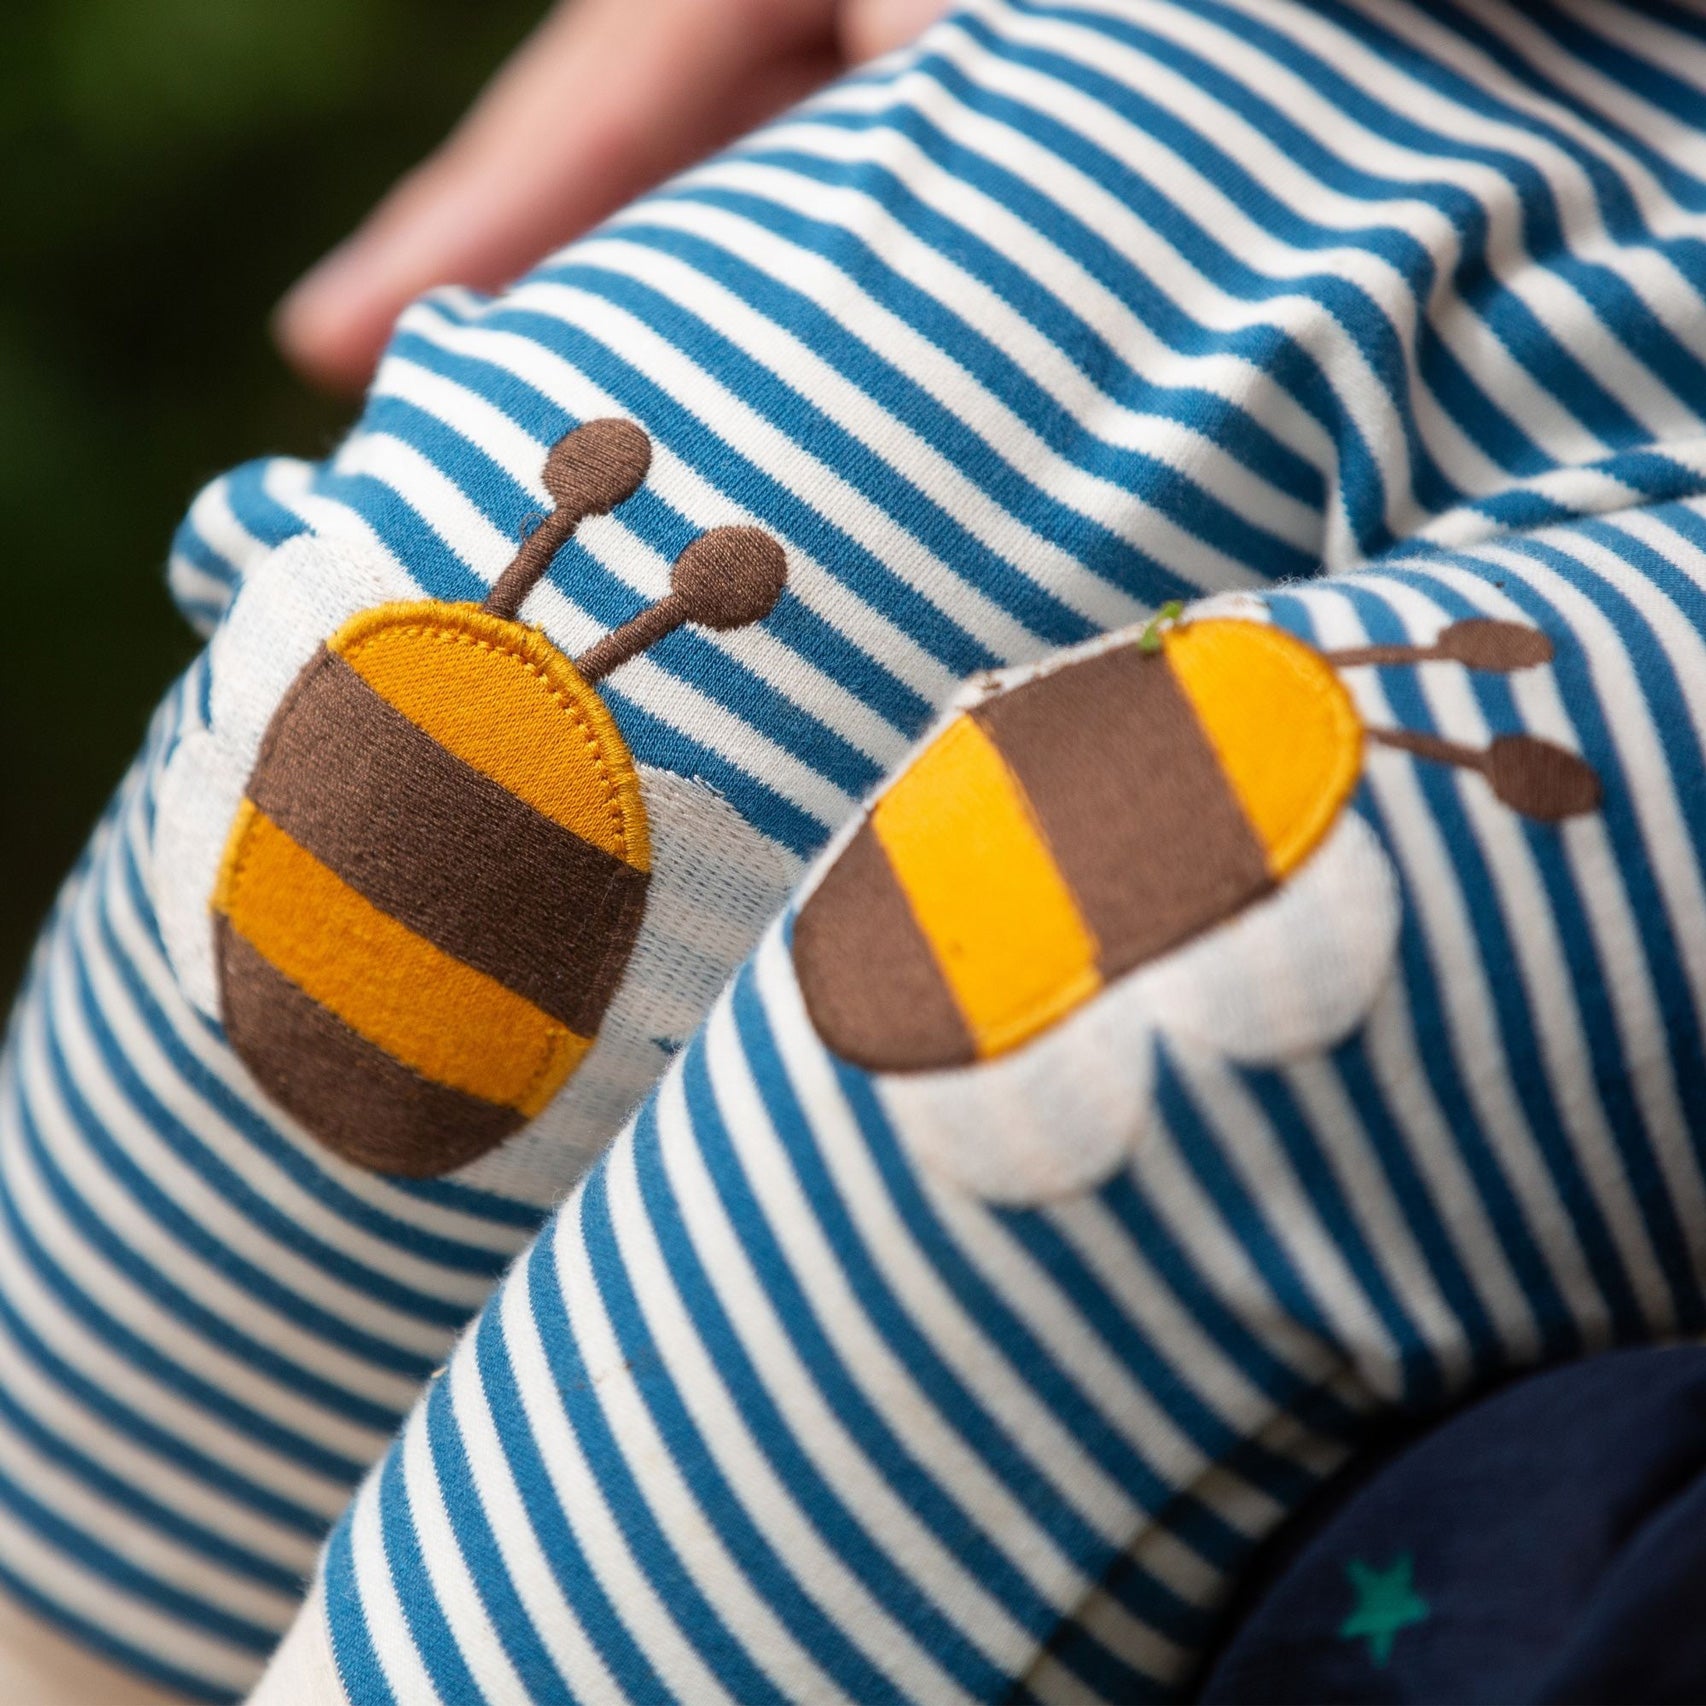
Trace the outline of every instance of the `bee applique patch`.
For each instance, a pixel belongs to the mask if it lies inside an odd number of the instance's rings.
[[[1597,774],[1578,756],[1530,734],[1503,735],[1483,749],[1365,725],[1338,671],[1358,664],[1445,661],[1503,673],[1547,664],[1552,643],[1530,626],[1486,618],[1452,623],[1432,646],[1323,651],[1267,622],[1210,615],[1151,628],[979,699],[951,718],[883,792],[805,900],[794,925],[792,955],[806,1010],[823,1041],[842,1058],[882,1076],[884,1095],[937,1163],[988,1198],[1024,1202],[1083,1187],[1112,1170],[1130,1145],[1150,1083],[1149,1033],[1170,1029],[1208,1038],[1229,1059],[1268,1065],[1338,1043],[1366,1017],[1391,966],[1400,921],[1396,878],[1373,832],[1347,808],[1371,742],[1481,773],[1501,801],[1523,816],[1552,822],[1597,808]],[[1051,1043],[1101,1063],[1088,1075]],[[1071,1135],[1039,1147],[1037,1130]]]
[[[402,599],[359,610],[318,645],[271,715],[224,844],[212,900],[219,1011],[231,1044],[262,1088],[332,1151],[367,1168],[427,1176],[465,1165],[542,1112],[586,1057],[631,956],[647,908],[652,846],[636,764],[595,684],[683,622],[727,630],[762,620],[782,593],[787,567],[781,545],[761,530],[729,526],[699,535],[676,559],[668,594],[572,661],[517,612],[577,524],[626,502],[648,475],[651,443],[631,422],[584,423],[551,450],[544,479],[555,510],[523,543],[483,604]]]

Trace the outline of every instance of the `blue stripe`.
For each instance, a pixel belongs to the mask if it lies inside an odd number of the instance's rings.
[[[209,1232],[147,1175],[83,1098],[56,1031],[48,1031],[47,1050],[57,1088],[86,1144],[125,1193],[163,1232],[257,1300],[307,1331],[397,1373],[424,1379],[434,1365],[431,1358],[401,1351],[389,1342],[353,1329],[346,1321],[286,1287]],[[66,1211],[88,1226],[91,1239],[142,1286],[158,1288],[158,1299],[167,1310],[198,1326],[227,1348],[262,1358],[262,1348],[239,1329],[198,1305],[159,1275],[149,1282],[152,1266],[121,1245],[53,1168],[53,1177],[64,1186]],[[154,1133],[184,1138],[183,1129],[146,1087],[114,1037],[98,1005],[81,952],[73,945],[70,950],[81,1014],[88,1035],[120,1094]],[[290,1360],[272,1356],[260,1364],[288,1384],[298,1386],[362,1425],[389,1433],[399,1418],[393,1411],[342,1390]],[[115,944],[110,943],[113,965],[120,960]],[[272,1216],[257,1214],[252,1222],[263,1224]],[[103,937],[109,921],[102,915]]]
[[[612,1432],[597,1395],[598,1374],[584,1362],[574,1324],[565,1311],[554,1242],[541,1245],[530,1269],[535,1281],[529,1293],[559,1399],[577,1436],[587,1464],[633,1558],[657,1597],[663,1613],[735,1700],[746,1706],[785,1706],[785,1698],[702,1594],[690,1570],[662,1529],[629,1458]],[[584,1241],[606,1308],[622,1262],[609,1227],[605,1168],[590,1174],[575,1203],[576,1230]],[[625,1363],[647,1370],[640,1383],[664,1365],[644,1331],[619,1341]]]
[[[1287,496],[1308,507],[1323,508],[1326,494],[1321,471],[1235,403],[1205,388],[1165,384],[1145,376],[1058,295],[968,225],[924,201],[904,178],[874,158],[851,165],[790,149],[754,143],[739,150],[739,160],[778,167],[806,180],[871,194],[910,235],[974,277],[1043,337],[1103,395],[1194,430]],[[916,286],[889,265],[883,253],[847,226],[810,216],[758,194],[691,177],[661,191],[655,200],[698,202],[739,214],[837,265],[921,335],[950,354],[992,392],[1010,400],[1050,447],[1079,466],[1112,474],[1132,453],[1095,433],[1093,425],[1076,419],[1014,359],[944,301]],[[625,218],[617,228],[625,238],[633,227]]]
[[[686,1406],[677,1383],[660,1362],[635,1383],[665,1447],[706,1522],[741,1565],[751,1590],[764,1600],[801,1647],[850,1698],[874,1703],[902,1698],[885,1676],[857,1649],[748,1514]],[[721,1312],[708,1297],[709,1289],[684,1228],[659,1155],[654,1106],[647,1104],[635,1134],[634,1159],[649,1218],[672,1280],[693,1314],[698,1337],[707,1350],[733,1350],[734,1368],[716,1358],[723,1380],[732,1387],[736,1369],[750,1392],[751,1374]],[[615,1255],[614,1227],[606,1198],[599,1205],[598,1242],[610,1257],[599,1265],[602,1299],[621,1342],[644,1346],[650,1341],[632,1281]],[[830,1551],[841,1553],[847,1533],[845,1510],[836,1511]],[[754,1435],[761,1442],[789,1436],[786,1424],[772,1411],[769,1430]],[[704,1333],[707,1315],[715,1336]],[[987,1670],[981,1679],[986,1685],[994,1679]]]
[[[1274,1140],[1284,1154],[1333,1248],[1347,1265],[1363,1298],[1373,1310],[1394,1345],[1406,1400],[1418,1407],[1437,1404],[1443,1395],[1442,1373],[1432,1350],[1399,1299],[1365,1227],[1349,1203],[1323,1139],[1307,1120],[1280,1072],[1239,1069],[1238,1076],[1265,1116]],[[1342,1144],[1343,1134],[1334,1132],[1330,1135]]]
[[[388,1455],[378,1472],[378,1504],[386,1559],[412,1643],[441,1701],[476,1703],[488,1698],[474,1683],[427,1571],[404,1482],[400,1448]]]
[[[82,1645],[144,1679],[193,1700],[209,1702],[216,1706],[234,1706],[241,1696],[237,1691],[212,1683],[194,1671],[169,1663],[143,1648],[114,1634],[104,1621],[85,1616],[39,1590],[39,1585],[0,1561],[0,1583],[16,1602],[72,1635]]]
[[[793,756],[851,794],[863,793],[880,778],[880,766],[820,719],[809,715],[779,690],[691,628],[681,628],[647,649],[647,656],[661,668],[737,715]],[[533,506],[496,461],[427,412],[401,399],[378,399],[369,407],[374,426],[412,445],[435,464],[458,467],[457,484],[493,525],[519,541]],[[555,557],[550,577],[566,597],[612,631],[650,603],[606,568],[591,552],[572,540]]]
[[[939,1356],[893,1288],[877,1254],[866,1249],[793,1092],[748,971],[733,987],[732,1005],[742,1047],[774,1128],[785,1143],[802,1188],[870,1321],[937,1413],[961,1436],[1062,1551],[1094,1575],[1108,1544],[1071,1510],[1044,1465],[1027,1455],[1000,1417],[990,1414]],[[1076,1434],[1075,1421],[1084,1427],[1083,1449],[1115,1478],[1124,1477],[1128,1493],[1138,1504],[1163,1495],[1158,1477],[1123,1441],[1113,1438],[1022,1323],[968,1268],[923,1202],[866,1081],[838,1063],[838,1081],[873,1155],[890,1201],[945,1287],[1037,1386],[1040,1399]],[[956,1548],[992,1589],[1012,1567],[997,1553],[986,1563],[972,1547],[974,1518],[950,1504],[934,1520],[956,1535]],[[1014,1614],[1022,1617],[1035,1590],[1015,1578],[1010,1589]],[[1157,1608],[1176,1616],[1192,1613],[1157,1582]],[[1218,1520],[1209,1513],[1205,1533],[1193,1537],[1198,1548],[1219,1541]]]
[[[632,216],[620,226],[621,238],[672,256],[725,287],[779,328],[784,328],[897,420],[903,422],[962,476],[1044,538],[1123,590],[1152,603],[1182,587],[1179,579],[1148,554],[1042,489],[992,442],[863,342],[801,290],[789,288],[713,240]],[[928,297],[891,273],[881,279],[883,305],[949,349],[1017,412],[1027,427],[1052,417],[1054,443],[1070,446],[1070,462],[1139,495],[1180,527],[1268,576],[1299,575],[1313,570],[1314,558],[1239,514],[1169,463],[1151,454],[1101,443],[1085,434],[1015,363],[977,336]],[[702,190],[693,199],[724,207],[791,239],[805,222],[756,196]],[[942,553],[957,563],[975,561],[949,541]],[[620,275],[605,275],[605,288],[626,300]],[[580,269],[564,268],[558,276],[566,283],[581,283]],[[867,255],[866,270],[878,271],[882,263]]]
[[[347,1516],[332,1532],[322,1563],[327,1624],[339,1678],[350,1700],[357,1706],[400,1706],[385,1677],[361,1606],[350,1537],[350,1522]]]
[[[910,1572],[899,1572],[831,1481],[827,1482],[799,1443],[723,1308],[688,1239],[673,1197],[661,1180],[648,1194],[648,1205],[670,1258],[670,1271],[692,1314],[697,1335],[716,1365],[748,1428],[786,1488],[836,1558],[885,1609],[914,1631],[927,1652],[962,1686],[975,1693],[998,1682],[997,1673],[943,1608],[933,1603]],[[821,1396],[893,1493],[928,1530],[937,1530],[948,1511],[940,1492],[924,1475],[916,1458],[884,1424],[834,1351],[759,1206],[706,1079],[703,1044],[693,1043],[681,1064],[694,1139],[746,1259],[788,1329],[791,1342]],[[636,1130],[636,1164],[643,1173],[659,1174],[655,1110],[649,1103]],[[979,1535],[967,1547],[966,1566],[975,1569],[989,1550]]]
[[[1064,644],[1088,637],[1094,631],[1089,622],[975,536],[963,522],[810,399],[742,349],[713,324],[631,276],[585,261],[566,261],[545,273],[549,281],[601,297],[641,320],[700,365],[750,409],[834,470],[835,474],[997,606],[1046,643]],[[1134,552],[1144,575],[1154,574],[1165,596],[1188,595],[1192,588]],[[495,315],[496,323],[506,324],[521,311]]]
[[[1434,822],[1449,849],[1481,959],[1490,972],[1485,981],[1505,1059],[1517,1062],[1543,1059],[1534,1019],[1521,983],[1498,969],[1517,965],[1516,948],[1496,899],[1497,889],[1462,803],[1460,777],[1442,766],[1416,761],[1416,780]],[[1612,1240],[1599,1205],[1566,1136],[1552,1086],[1543,1073],[1518,1071],[1511,1075],[1511,1091],[1583,1249],[1596,1285],[1619,1335],[1635,1332],[1640,1315],[1626,1270]],[[1420,683],[1413,672],[1393,670],[1382,678],[1399,727],[1438,734]],[[1403,627],[1380,596],[1350,584],[1345,589],[1374,642],[1407,640]],[[1417,902],[1406,893],[1406,916],[1414,917]]]
[[[489,1308],[480,1315],[471,1340],[480,1380],[507,1463],[557,1585],[626,1700],[668,1702],[676,1698],[662,1682],[634,1631],[629,1630],[608,1598],[560,1502],[530,1422],[497,1310]],[[533,1301],[559,1283],[546,1253],[561,1230],[554,1222],[507,1283],[526,1286]]]
[[[152,1377],[248,1437],[317,1474],[337,1480],[354,1480],[362,1466],[295,1430],[287,1428],[178,1363],[123,1324],[69,1277],[18,1219],[14,1231],[39,1275],[91,1332]],[[33,1162],[57,1198],[64,1183],[28,1103],[20,1099],[19,1123]],[[56,1046],[50,1042],[50,1061],[60,1095],[75,1095]],[[71,1104],[72,1117],[82,1126],[86,1112],[79,1098]],[[111,1160],[110,1145],[100,1158]]]
[[[128,1438],[266,1519],[317,1541],[327,1525],[324,1518],[223,1465],[171,1429],[155,1423],[78,1372],[32,1331],[0,1290],[0,1323],[44,1376],[78,1404]],[[39,1281],[97,1340],[122,1357],[127,1345],[121,1332],[109,1331],[110,1317],[95,1309],[50,1260],[30,1232],[10,1189],[0,1189],[0,1219]],[[39,1150],[40,1139],[14,1086],[13,1113],[28,1142]]]
[[[921,648],[961,676],[994,665],[996,657],[899,576],[877,554],[831,522],[766,469],[710,429],[645,374],[580,329],[534,311],[494,310],[489,327],[527,337],[578,367],[693,466],[698,475],[756,513],[786,539],[807,552],[835,579],[904,628]]]
[[[1497,1334],[1485,1300],[1480,1296],[1451,1237],[1447,1221],[1425,1181],[1419,1163],[1383,1095],[1371,1065],[1365,1040],[1355,1035],[1335,1051],[1334,1064],[1339,1082],[1369,1140],[1369,1147],[1421,1253],[1428,1272],[1451,1311],[1474,1376],[1489,1381],[1500,1364]]]
[[[434,1474],[452,1525],[457,1549],[471,1576],[496,1635],[524,1688],[529,1706],[566,1706],[571,1697],[530,1618],[506,1566],[473,1477],[465,1441],[442,1381],[428,1392],[422,1407]]]
[[[1279,1502],[1297,1502],[1312,1488],[1313,1478],[1291,1459],[1242,1438],[1238,1429],[1212,1407],[1191,1378],[1192,1371],[1173,1366],[1130,1317],[1108,1309],[1105,1288],[1049,1219],[1027,1210],[1001,1214],[1004,1229],[1047,1271],[1051,1284],[1074,1304],[1085,1327],[1108,1348],[1114,1358],[1208,1460],[1219,1462],[1236,1452],[1244,1451],[1239,1472]],[[1154,1261],[1151,1250],[1141,1248],[1146,1264]]]
[[[1145,52],[1182,72],[1269,136],[1287,156],[1342,192],[1378,204],[1423,193],[1452,218],[1464,244],[1452,283],[1526,371],[1601,437],[1614,444],[1638,442],[1646,433],[1521,298],[1488,275],[1488,210],[1471,193],[1446,181],[1400,182],[1353,170],[1289,121],[1256,91],[1218,71],[1213,65],[1131,24],[1104,18],[1097,21],[1105,34],[1141,44]],[[1514,154],[1470,146],[1364,96],[1345,110],[1361,107],[1379,133],[1424,155],[1494,163],[1503,182],[1519,186],[1528,253],[1572,285],[1616,334],[1659,373],[1677,364],[1699,373],[1701,365],[1611,268],[1576,258],[1566,245],[1553,192],[1537,169]],[[1296,248],[1349,245],[1390,258],[1408,280],[1420,307],[1428,301],[1437,278],[1435,260],[1415,236],[1386,225],[1375,232],[1342,231],[1310,225],[1209,142],[1114,80],[1088,74],[1081,85],[1190,156],[1225,190],[1231,184],[1243,209]],[[1425,320],[1417,330],[1419,371],[1463,431],[1512,474],[1537,471],[1546,461],[1516,423],[1461,366]],[[1535,127],[1520,114],[1506,109],[1503,122]],[[1057,76],[1068,75],[1067,61],[1046,60]],[[1204,11],[1225,18],[1227,9],[1210,4]],[[1308,73],[1313,82],[1319,61],[1310,60]]]
[[[1506,591],[1546,632],[1560,636],[1552,670],[1571,707],[1572,723],[1604,789],[1601,813],[1615,843],[1625,851],[1618,865],[1633,920],[1662,1010],[1690,1041],[1689,1050],[1700,1059],[1697,1011],[1665,920],[1665,910],[1650,868],[1640,854],[1643,838],[1630,803],[1633,791],[1579,645],[1572,641],[1554,604],[1526,585],[1515,584]],[[1678,1328],[1694,1330],[1703,1308],[1690,1241],[1677,1220],[1655,1151],[1656,1140],[1631,1089],[1631,1064],[1614,1023],[1589,1009],[1583,1013],[1583,1026],[1606,1119],[1618,1134],[1620,1153],[1672,1295]],[[1641,656],[1643,689],[1659,738],[1671,748],[1672,776],[1701,774],[1703,754],[1691,739],[1686,756],[1675,751],[1688,726],[1685,703],[1657,640],[1634,606],[1574,558],[1533,540],[1514,547],[1548,564],[1602,609],[1627,648]],[[1587,921],[1587,905],[1577,888],[1556,834],[1537,827],[1528,837],[1570,967],[1570,986],[1585,992],[1608,987],[1612,976]],[[1509,683],[1477,677],[1476,685],[1495,731],[1521,728]]]
[[[771,635],[824,673],[904,735],[913,734],[928,718],[934,708],[890,671],[787,589],[766,623]],[[540,393],[495,364],[436,343],[419,332],[400,333],[393,344],[391,357],[456,383],[507,414],[515,423],[549,443],[577,424]],[[648,483],[622,507],[623,518],[636,532],[672,560],[691,539],[696,529]]]
[[[263,549],[272,549],[309,530],[308,524],[296,513],[272,497],[265,489],[264,480],[277,463],[275,459],[261,459],[242,464],[225,477],[224,495],[236,519]]]
[[[305,1584],[301,1573],[236,1542],[185,1515],[120,1476],[45,1425],[0,1384],[0,1415],[5,1425],[26,1440],[35,1451],[70,1474],[83,1480],[95,1495],[131,1512],[185,1547],[198,1552],[228,1571],[282,1594],[299,1596]]]

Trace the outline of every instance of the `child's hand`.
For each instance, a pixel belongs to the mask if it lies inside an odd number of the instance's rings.
[[[398,185],[359,229],[294,287],[279,308],[275,330],[286,356],[311,379],[334,389],[356,389],[368,379],[396,314],[420,291],[447,282],[482,288],[499,285],[645,188],[803,95],[842,68],[903,44],[945,8],[945,0],[562,0],[499,75],[445,145]]]

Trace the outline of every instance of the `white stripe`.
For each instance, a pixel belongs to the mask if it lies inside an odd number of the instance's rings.
[[[658,1115],[662,1155],[692,1246],[769,1402],[777,1408],[791,1443],[903,1581],[913,1584],[975,1646],[1023,1647],[1029,1638],[926,1523],[911,1511],[829,1402],[799,1352],[727,1214],[682,1105],[679,1077],[673,1074],[659,1092]],[[694,1372],[675,1374],[684,1402],[706,1414],[700,1431],[726,1463],[733,1485],[762,1494],[762,1508],[748,1511],[768,1531],[808,1592],[833,1589],[832,1602],[857,1606],[873,1637],[849,1628],[846,1633],[883,1669],[897,1668],[935,1694],[959,1690],[888,1616],[862,1585],[817,1542],[792,1496],[773,1470],[764,1441],[751,1435],[703,1346],[695,1342],[677,1352]],[[739,1090],[718,1090],[731,1118],[762,1121],[765,1115]],[[823,1321],[823,1282],[834,1266],[807,1277],[817,1298],[814,1314]]]
[[[400,1438],[393,1467],[400,1470],[422,1566],[431,1583],[431,1592],[451,1629],[456,1632],[458,1650],[483,1700],[493,1706],[528,1706],[528,1691],[514,1669],[476,1587],[459,1543],[458,1530],[446,1507],[429,1443],[425,1407]]]
[[[392,1573],[380,1511],[378,1471],[366,1479],[351,1507],[350,1552],[357,1605],[346,1609],[363,1623],[384,1678],[395,1697],[409,1706],[463,1706],[462,1702],[444,1702],[429,1677],[406,1619]],[[418,1412],[407,1425],[411,1431],[420,1429],[422,1422]]]
[[[579,1438],[563,1406],[524,1283],[510,1283],[499,1291],[497,1309],[529,1430],[549,1478],[558,1509],[581,1549],[590,1573],[664,1686],[685,1702],[733,1701],[684,1636],[636,1562],[583,1452]],[[547,1231],[566,1305],[586,1285],[587,1261],[579,1225],[578,1197]],[[632,1373],[620,1352],[600,1363],[587,1359],[583,1365],[588,1381],[628,1378]]]
[[[160,1608],[125,1591],[104,1576],[86,1568],[45,1540],[38,1530],[0,1506],[0,1558],[30,1588],[86,1624],[142,1652],[155,1662],[190,1674],[236,1694],[245,1691],[254,1683],[263,1660],[219,1637],[164,1614]]]
[[[505,1569],[533,1629],[569,1690],[579,1696],[616,1697],[616,1685],[572,1605],[562,1595],[550,1560],[530,1520],[526,1501],[512,1474],[503,1437],[492,1414],[472,1338],[444,1371],[443,1382],[465,1442],[469,1474]]]
[[[1114,1544],[1122,1544],[1140,1515],[1129,1491],[1092,1459],[1008,1355],[950,1291],[929,1248],[921,1246],[905,1223],[841,1100],[829,1060],[806,1017],[777,932],[773,931],[754,953],[753,967],[790,1078],[810,1117],[812,1142],[869,1260],[879,1268],[894,1305],[1012,1447],[1086,1526]],[[914,1442],[989,1532],[1013,1537],[1003,1545],[1019,1569],[1040,1571],[1039,1586],[1056,1577],[1059,1556],[1055,1542],[1038,1527],[966,1434],[928,1400],[862,1308],[782,1144],[765,1121],[760,1129],[755,1091],[731,1122],[744,1150],[752,1133],[751,1185],[797,1275],[815,1276],[813,1288],[823,1300],[821,1324],[870,1397],[907,1394],[889,1421],[900,1437]],[[711,1050],[710,1062],[720,1101],[745,1093],[746,1072],[734,1075],[733,1051]],[[707,1039],[723,1022],[719,1010]]]
[[[1142,614],[1137,601],[1104,585],[1074,552],[1026,523],[983,490],[950,458],[787,330],[748,305],[721,283],[642,241],[623,242],[617,234],[581,244],[575,263],[605,264],[677,301],[692,302],[694,311],[877,455],[996,556],[1102,628],[1122,626]],[[1019,414],[879,302],[849,292],[839,271],[778,239],[760,224],[682,202],[669,208],[674,224],[705,232],[748,261],[782,277],[927,392],[988,446],[990,462],[1004,462],[1062,506],[1099,521],[1191,582],[1205,586],[1252,586],[1263,580],[1253,569],[1185,532],[1141,493],[1084,472],[1047,446]]]
[[[1118,448],[1162,458],[1201,481],[1235,510],[1253,518],[1301,550],[1316,547],[1321,513],[1287,494],[1230,456],[1217,440],[1194,426],[1129,405],[1097,385],[1072,358],[981,278],[917,236],[878,200],[856,188],[825,184],[735,152],[679,180],[680,189],[708,186],[754,195],[800,217],[838,225],[858,235],[890,269],[982,335],[1024,370],[1080,431]],[[1033,441],[1029,428],[953,361],[953,351],[939,349],[859,284],[858,275],[768,229],[761,221],[665,194],[611,223],[618,233],[630,219],[696,232],[740,255],[770,257],[766,270],[805,290],[818,305],[836,304],[838,320],[911,374],[932,373],[934,394],[966,421],[981,420],[990,405],[1011,425],[999,435],[1003,443]],[[1077,501],[1082,511],[1117,529],[1124,521],[1132,496],[1124,487],[1099,486]],[[1054,469],[1060,456],[1037,440],[1031,456]],[[1062,465],[1056,480],[1082,479],[1069,465]],[[1062,313],[1073,314],[1073,304],[1056,297]]]

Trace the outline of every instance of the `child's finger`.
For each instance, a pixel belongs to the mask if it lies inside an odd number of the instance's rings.
[[[848,64],[856,64],[907,44],[947,10],[948,0],[842,0],[837,16],[837,39]]]
[[[438,152],[400,184],[356,233],[311,271],[282,301],[275,330],[287,357],[317,382],[343,390],[365,383],[398,311],[420,291],[442,283],[495,287],[638,192],[806,92],[836,69],[831,0],[658,0],[639,8],[629,0],[571,0],[551,13]]]

